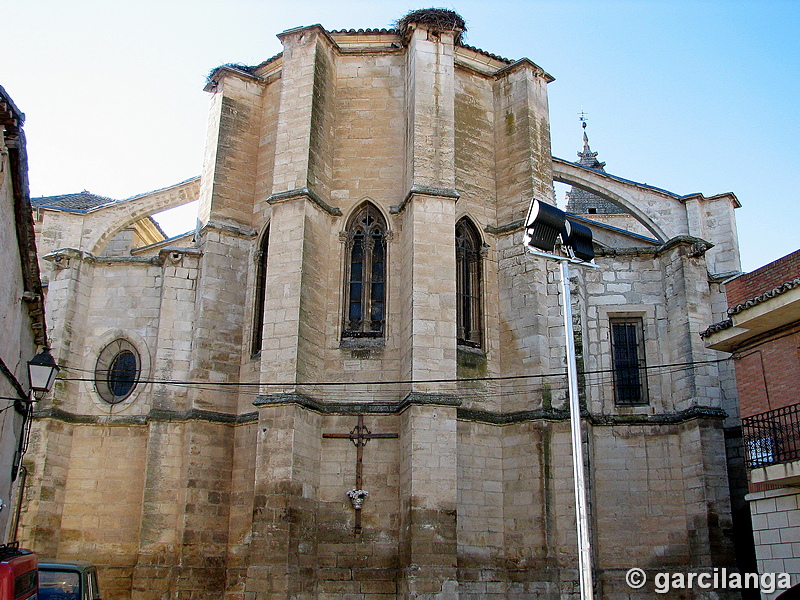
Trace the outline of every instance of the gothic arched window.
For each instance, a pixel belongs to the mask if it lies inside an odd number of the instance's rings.
[[[482,343],[481,278],[481,244],[479,235],[473,224],[465,217],[458,221],[455,228],[456,246],[456,293],[457,343],[464,345],[480,348]]]
[[[343,337],[383,337],[385,328],[386,256],[386,222],[376,207],[366,202],[351,218],[346,231],[346,258],[345,295],[343,325]]]
[[[254,356],[260,352],[262,348],[266,290],[267,260],[269,237],[269,228],[268,226],[263,236],[256,257],[256,267],[254,295],[254,305],[251,346],[251,355]]]

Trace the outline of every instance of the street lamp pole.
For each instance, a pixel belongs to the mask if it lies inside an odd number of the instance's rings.
[[[591,230],[584,225],[568,220],[565,213],[552,205],[542,203],[534,199],[531,204],[525,224],[526,231],[524,242],[528,253],[558,261],[560,268],[560,284],[565,335],[569,399],[571,440],[576,519],[579,577],[581,600],[594,600],[591,543],[589,532],[589,516],[585,474],[584,467],[576,357],[572,318],[570,285],[569,280],[569,262],[595,268],[600,267],[590,262],[594,257]],[[558,237],[569,256],[552,255]]]
[[[593,600],[593,586],[591,545],[589,533],[589,524],[587,494],[585,479],[578,385],[576,359],[572,318],[568,262],[560,259],[561,288],[563,303],[563,311],[566,342],[567,368],[568,375],[571,437],[575,502],[576,506],[576,521],[578,541],[578,553],[580,588],[582,600]]]

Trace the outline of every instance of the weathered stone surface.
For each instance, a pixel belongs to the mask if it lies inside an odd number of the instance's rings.
[[[222,598],[228,600],[413,598],[428,599],[577,598],[575,518],[558,266],[523,252],[521,223],[532,197],[552,201],[552,179],[582,176],[551,158],[545,72],[527,59],[515,63],[454,43],[455,32],[414,23],[405,39],[394,32],[328,32],[316,25],[283,32],[284,54],[254,69],[219,68],[212,77],[208,146],[202,178],[80,215],[45,209],[41,228],[54,352],[75,377],[62,381],[39,415],[28,456],[31,476],[21,529],[22,542],[42,553],[97,561],[108,598]],[[737,267],[730,198],[680,200],[662,190],[585,175],[587,185],[607,185],[641,223],[632,234],[617,230],[597,257],[598,269],[573,268],[571,282],[575,334],[582,366],[581,391],[595,567],[602,598],[646,598],[622,587],[620,568],[677,569],[731,565],[723,419],[734,398],[729,366],[705,362],[718,356],[695,335],[725,311],[724,296],[712,276]],[[365,201],[373,204],[387,222],[385,337],[343,337],[347,222]],[[481,234],[481,347],[458,345],[455,223],[468,216]],[[642,318],[649,403],[639,406],[616,405],[609,319],[622,316]],[[126,229],[159,205],[200,198],[200,229],[176,247],[130,249],[133,238]],[[99,351],[121,337],[140,352],[140,380],[131,396],[112,406],[97,396],[94,371]],[[323,434],[351,432],[360,414],[370,431],[398,433],[396,439],[371,439],[362,449],[364,503],[359,534],[347,492],[355,487],[358,450],[350,440],[323,438]],[[263,322],[256,321],[257,262],[266,259]],[[262,328],[261,350],[251,356],[253,327]],[[708,255],[701,234],[729,252]],[[641,228],[665,237],[641,243]],[[266,258],[259,253],[268,227]]]

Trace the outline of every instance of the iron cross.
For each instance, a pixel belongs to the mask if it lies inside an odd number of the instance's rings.
[[[323,434],[323,438],[349,439],[353,442],[357,449],[356,478],[356,485],[355,490],[362,490],[363,472],[363,448],[370,439],[381,439],[398,438],[398,434],[394,433],[373,433],[365,426],[363,415],[358,415],[358,423],[350,433],[327,433]],[[355,523],[355,534],[361,533],[361,514],[360,505],[356,506],[354,502],[354,508],[356,508]]]

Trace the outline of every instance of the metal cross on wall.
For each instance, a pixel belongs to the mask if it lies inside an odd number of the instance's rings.
[[[357,534],[361,533],[361,506],[368,493],[362,489],[363,477],[363,448],[370,439],[381,439],[398,438],[398,434],[394,433],[373,433],[365,426],[363,415],[358,415],[358,423],[350,433],[327,433],[323,434],[323,438],[328,438],[349,439],[353,442],[357,449],[356,476],[356,488],[347,493],[356,511],[354,533]]]

